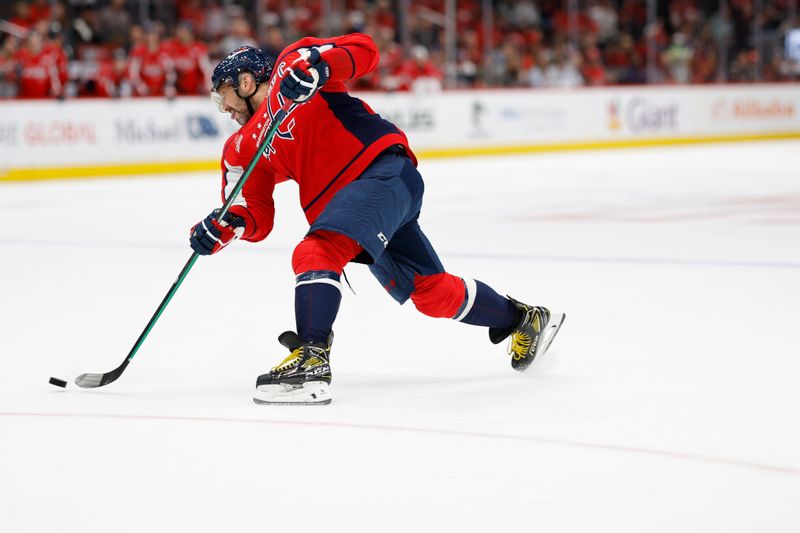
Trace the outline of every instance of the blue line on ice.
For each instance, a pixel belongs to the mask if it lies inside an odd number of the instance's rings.
[[[440,255],[451,258],[516,261],[585,263],[593,263],[688,266],[709,267],[751,268],[800,269],[800,262],[688,259],[673,258],[566,256],[560,256],[466,252],[456,252],[441,250]],[[154,243],[67,241],[0,239],[0,246],[43,247],[68,247],[90,249],[171,250],[185,248],[187,254],[191,253],[189,246],[165,243]],[[257,249],[230,249],[237,253],[259,253],[288,255],[292,251],[287,247],[272,247]]]

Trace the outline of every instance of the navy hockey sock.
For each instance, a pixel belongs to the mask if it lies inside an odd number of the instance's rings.
[[[464,278],[464,282],[466,287],[465,302],[459,310],[454,319],[468,324],[505,329],[511,328],[517,325],[521,318],[521,313],[508,298],[501,296],[487,285],[480,281]]]
[[[298,335],[303,342],[310,342],[322,344],[326,343],[339,309],[341,298],[341,287],[339,275],[332,271],[308,271],[296,276],[295,299],[295,311],[297,331]]]

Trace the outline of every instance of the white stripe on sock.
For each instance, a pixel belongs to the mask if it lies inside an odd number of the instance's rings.
[[[467,302],[462,312],[456,317],[454,317],[454,320],[461,321],[465,318],[472,308],[474,304],[477,292],[477,286],[475,280],[467,278],[462,278],[465,284]]]
[[[306,280],[297,282],[295,286],[296,287],[303,285],[315,283],[324,283],[335,286],[340,291],[342,290],[342,286],[340,282],[329,278],[318,278],[320,279]]]

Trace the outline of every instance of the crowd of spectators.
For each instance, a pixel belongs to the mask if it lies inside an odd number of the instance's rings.
[[[22,0],[0,9],[0,98],[167,96],[207,93],[212,64],[240,45],[258,46],[274,57],[287,44],[306,35],[358,32],[369,33],[376,41],[383,57],[377,70],[352,84],[354,88],[392,91],[441,89],[447,79],[453,87],[568,87],[588,85],[770,81],[800,80],[800,66],[783,55],[783,37],[796,23],[791,19],[793,0],[760,0],[762,8],[756,12],[753,0],[677,0],[658,3],[656,22],[648,24],[646,0],[493,0],[491,28],[484,27],[480,0],[457,1],[455,60],[447,71],[445,64],[444,0],[410,0],[410,12],[401,17],[399,0],[174,0]],[[566,6],[578,6],[571,17]],[[758,43],[753,31],[758,24]]]

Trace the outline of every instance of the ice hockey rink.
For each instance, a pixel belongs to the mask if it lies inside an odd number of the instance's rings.
[[[286,355],[276,336],[293,327],[291,251],[306,229],[293,183],[278,186],[276,230],[263,244],[236,243],[220,254],[199,260],[124,375],[108,387],[83,391],[70,382],[78,373],[110,371],[122,361],[189,256],[188,228],[218,204],[218,177],[214,173],[122,179],[5,184],[0,187],[0,329],[0,532],[295,531],[798,532],[800,524],[800,142],[787,141],[520,156],[425,160],[420,164],[428,186],[421,222],[451,273],[477,278],[518,299],[567,312],[567,320],[548,353],[522,375],[511,370],[504,346],[490,345],[485,330],[419,315],[412,305],[397,306],[361,265],[346,269],[356,295],[345,290],[333,351],[333,404],[320,407],[256,406],[251,399],[255,378]],[[66,391],[47,384],[50,375],[70,380]]]

